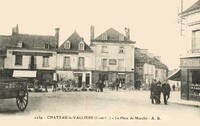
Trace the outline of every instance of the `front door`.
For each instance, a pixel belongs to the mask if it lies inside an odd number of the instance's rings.
[[[87,73],[86,76],[86,87],[88,88],[90,85],[90,74]]]
[[[82,73],[78,74],[78,86],[79,88],[82,87],[82,74],[80,74]]]

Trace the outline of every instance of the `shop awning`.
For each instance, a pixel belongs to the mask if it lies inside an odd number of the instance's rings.
[[[172,74],[173,75],[168,76],[169,81],[170,80],[179,81],[181,80],[181,69],[179,69]]]
[[[32,71],[18,70],[14,70],[13,75],[13,77],[22,77],[35,78],[36,76],[37,71]]]

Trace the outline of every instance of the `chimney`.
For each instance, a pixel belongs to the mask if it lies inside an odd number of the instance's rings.
[[[94,40],[94,36],[95,32],[94,34],[95,28],[93,25],[90,27],[90,42],[93,38]]]
[[[155,57],[154,56],[154,54],[152,53],[148,53],[148,56],[151,58]]]
[[[60,28],[55,28],[55,42],[57,45],[57,49],[59,45],[59,32]]]
[[[19,33],[18,23],[17,26],[12,28],[12,35],[17,34]]]
[[[161,56],[155,56],[156,59],[160,61],[161,61]]]
[[[140,52],[144,54],[148,55],[148,49],[140,49]]]
[[[125,27],[125,31],[126,37],[129,41],[130,39],[130,28]]]

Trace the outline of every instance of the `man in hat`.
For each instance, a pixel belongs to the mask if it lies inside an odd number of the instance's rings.
[[[156,99],[156,80],[154,79],[151,85],[150,90],[150,98],[153,105],[154,103],[154,102]]]
[[[162,90],[164,102],[165,105],[167,105],[167,101],[170,97],[170,94],[171,88],[168,82],[167,81],[166,79],[165,81],[162,85]]]

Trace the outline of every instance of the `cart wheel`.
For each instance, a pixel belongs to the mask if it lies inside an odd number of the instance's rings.
[[[26,109],[28,102],[28,92],[29,91],[25,92],[25,96],[24,97],[20,97],[16,98],[16,102],[17,106],[20,111],[24,111]]]

